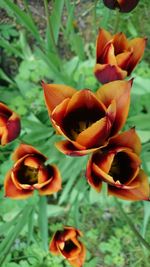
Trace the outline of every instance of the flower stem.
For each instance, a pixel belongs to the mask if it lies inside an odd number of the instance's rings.
[[[134,233],[139,241],[149,250],[150,250],[150,245],[140,234],[136,228],[131,220],[125,212],[123,208],[122,207],[122,206],[119,201],[115,198],[115,202],[117,205],[120,212],[124,218],[127,222],[131,229]]]
[[[116,9],[116,14],[115,23],[114,30],[114,34],[118,31],[120,19],[120,14],[119,9]]]
[[[43,249],[46,251],[48,250],[48,226],[47,209],[47,201],[46,196],[40,196],[39,199],[39,225],[41,236]]]

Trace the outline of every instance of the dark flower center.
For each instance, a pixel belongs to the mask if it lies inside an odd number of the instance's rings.
[[[118,181],[122,184],[124,184],[130,181],[135,170],[132,166],[132,161],[128,154],[124,152],[120,152],[115,155],[110,171],[109,172],[109,173],[113,178],[115,182]]]
[[[86,108],[81,108],[77,110],[73,112],[72,112],[65,117],[63,121],[63,127],[68,137],[73,140],[76,140],[77,136],[83,131],[89,127],[98,120],[104,117],[104,112],[99,110],[98,108],[92,109],[91,110]]]
[[[73,250],[77,249],[77,246],[71,241],[73,240],[68,240],[65,242],[64,251],[67,253],[69,253]]]
[[[39,169],[28,166],[23,165],[18,171],[18,179],[21,184],[27,184],[32,185],[38,182],[38,170]]]

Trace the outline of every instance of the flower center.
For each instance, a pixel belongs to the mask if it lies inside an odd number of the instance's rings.
[[[65,242],[64,251],[67,253],[69,253],[73,250],[77,249],[77,246],[71,241],[73,240],[68,240]]]
[[[81,108],[69,114],[64,118],[63,123],[63,127],[66,133],[70,139],[75,140],[80,133],[85,130],[98,120],[102,118],[104,116],[104,112],[103,112],[96,108],[91,110],[89,109],[83,108]]]
[[[115,182],[118,181],[122,184],[129,182],[132,177],[134,170],[134,168],[132,168],[132,160],[127,153],[123,152],[120,152],[115,155],[115,156],[109,172],[109,176],[110,174],[113,178]]]
[[[27,184],[32,185],[38,182],[38,168],[30,167],[31,166],[26,166],[24,165],[18,172],[19,182],[22,184]]]

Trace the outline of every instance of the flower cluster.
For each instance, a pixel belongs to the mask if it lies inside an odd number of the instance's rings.
[[[103,85],[94,93],[89,89],[78,90],[69,86],[57,84],[49,84],[42,82],[46,106],[48,111],[51,122],[57,133],[63,136],[64,140],[56,143],[57,149],[63,153],[70,156],[82,156],[90,154],[86,169],[86,179],[90,186],[94,188],[97,192],[101,191],[103,182],[107,184],[107,188],[108,194],[127,200],[149,200],[149,188],[148,177],[141,168],[141,161],[140,157],[141,147],[141,142],[134,128],[121,132],[127,118],[130,106],[130,98],[133,79],[123,80],[129,76],[142,58],[146,44],[146,38],[136,38],[129,41],[124,33],[117,33],[113,35],[104,29],[100,29],[98,34],[96,48],[96,64],[94,69],[94,73],[96,77]],[[47,159],[42,153],[30,145],[24,144],[20,144],[13,153],[12,158],[14,162],[13,166],[6,175],[4,183],[5,192],[5,196],[15,199],[23,199],[33,195],[34,190],[38,190],[39,195],[49,195],[58,192],[61,188],[61,176],[59,170],[55,165],[46,163]],[[63,230],[57,231],[54,235],[50,243],[49,250],[56,255],[60,254],[69,261],[70,265],[76,267],[82,267],[85,259],[86,250],[81,240],[82,234],[78,229],[70,226],[65,226]],[[20,130],[20,120],[19,116],[4,104],[0,102],[0,144],[5,145],[18,137]],[[111,9],[118,8],[120,12],[128,12],[135,8],[139,1],[137,0],[130,1],[120,0],[103,0],[105,6]]]

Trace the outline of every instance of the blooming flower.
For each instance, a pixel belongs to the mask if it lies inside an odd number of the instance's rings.
[[[0,145],[5,145],[13,140],[17,138],[20,132],[20,119],[18,115],[10,109],[4,104],[0,102]]]
[[[120,12],[129,12],[134,9],[137,5],[139,1],[140,0],[103,0],[105,6],[106,6],[110,9],[114,9],[118,8]]]
[[[85,259],[86,250],[84,245],[83,244],[79,239],[82,235],[81,231],[72,227],[65,226],[64,229],[64,230],[56,232],[53,237],[49,248],[52,254],[53,253],[55,255],[59,255],[60,254],[69,261],[70,265],[76,267],[82,267]]]
[[[49,195],[59,191],[61,188],[61,177],[58,168],[54,165],[46,165],[45,163],[47,159],[45,156],[33,147],[25,144],[21,144],[14,152],[12,158],[15,162],[13,167],[6,175],[4,183],[5,192],[5,196],[16,199],[23,199],[28,197],[33,194],[34,189],[38,190],[40,195]]]
[[[141,145],[140,140],[133,128],[125,132],[115,136],[110,139],[108,146],[98,151],[92,155],[88,162],[87,166],[86,175],[88,182],[96,191],[100,192],[102,187],[102,182],[107,183],[108,187],[108,194],[112,195],[128,200],[149,200],[149,188],[148,179],[144,171],[140,169],[141,159],[140,161],[139,154],[141,150]]]
[[[128,113],[130,102],[130,91],[132,84],[132,80],[130,81],[115,81],[102,86],[95,94],[88,89],[86,89],[79,91],[65,85],[49,84],[42,83],[44,91],[46,105],[53,125],[57,132],[65,137],[66,140],[58,142],[55,146],[63,153],[72,156],[80,156],[94,151],[101,147],[106,145],[109,137],[117,133],[123,126],[126,120]]]
[[[125,78],[130,75],[133,70],[141,59],[143,55],[146,44],[147,39],[145,38],[136,38],[129,40],[126,38],[125,34],[121,33],[118,33],[114,35],[112,35],[107,31],[103,29],[100,29],[99,32],[97,39],[96,58],[96,64],[94,70],[95,75],[98,80],[102,83],[106,83],[115,80],[121,80]]]

